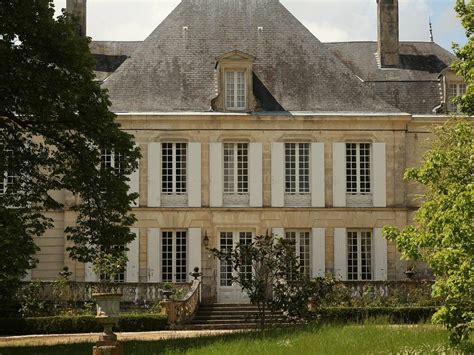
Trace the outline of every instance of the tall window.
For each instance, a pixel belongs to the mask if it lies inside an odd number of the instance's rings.
[[[285,205],[309,205],[311,201],[310,198],[310,143],[285,143]]]
[[[187,235],[186,231],[162,231],[162,267],[161,271],[162,278],[162,282],[186,282],[187,278]]]
[[[346,143],[346,184],[347,204],[348,206],[355,205],[366,206],[364,205],[372,206],[371,168],[371,143]]]
[[[101,152],[101,167],[102,169],[107,168],[112,168],[117,174],[121,174],[123,171],[123,156],[121,153],[117,152],[116,153],[114,149],[102,149]]]
[[[451,101],[453,97],[464,95],[466,92],[466,84],[462,84],[461,83],[457,84],[449,84],[448,87],[448,110],[451,112],[458,112],[459,108],[456,104]]]
[[[187,143],[162,143],[162,193],[166,195],[183,195],[187,193],[187,178],[186,174],[187,164]]]
[[[249,185],[248,180],[248,143],[224,143],[224,203],[226,204],[235,205],[248,204]]]
[[[310,277],[310,235],[309,231],[286,231],[285,235],[286,239],[287,239],[293,242],[295,246],[295,251],[296,255],[299,259],[300,264],[302,273]]]
[[[8,188],[12,186],[18,179],[18,176],[17,176],[8,169],[8,160],[10,156],[14,153],[10,150],[4,150],[4,151],[6,158],[5,165],[2,170],[2,168],[0,168],[0,195],[5,194]],[[1,150],[1,145],[0,148]]]
[[[347,254],[348,258],[347,263],[348,268],[347,275],[348,280],[372,280],[372,231],[347,231]]]
[[[226,108],[232,110],[244,110],[246,107],[246,94],[245,71],[225,71],[225,98]]]

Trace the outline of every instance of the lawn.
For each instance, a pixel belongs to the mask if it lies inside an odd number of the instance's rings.
[[[339,326],[335,325],[315,326],[268,330],[263,337],[261,333],[247,333],[195,338],[154,341],[131,341],[123,343],[125,354],[230,354],[269,354],[273,355],[282,354],[387,354],[397,353],[406,354],[437,354],[441,353],[454,354],[470,353],[474,352],[472,344],[464,344],[464,351],[448,347],[448,333],[442,328],[429,325],[401,326],[391,326],[375,325],[355,325]],[[92,345],[85,343],[37,347],[18,347],[0,348],[0,355],[15,354],[90,354]]]

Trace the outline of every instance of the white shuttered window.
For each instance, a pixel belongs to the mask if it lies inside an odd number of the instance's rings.
[[[349,230],[347,233],[347,279],[351,281],[369,280],[373,280],[373,268],[372,243],[373,239],[371,230],[361,231],[357,231]]]
[[[310,188],[310,143],[285,143],[285,205],[308,205],[311,203]]]
[[[372,168],[371,153],[372,147],[371,143],[346,143],[346,186],[347,206],[372,206]]]
[[[162,254],[161,255],[161,278],[162,282],[186,282],[187,278],[187,231],[162,231],[161,250]]]
[[[162,171],[161,186],[162,202],[164,206],[169,205],[178,206],[187,204],[187,143],[161,143],[161,159]]]

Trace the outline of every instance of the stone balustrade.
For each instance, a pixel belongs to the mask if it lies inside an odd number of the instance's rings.
[[[191,288],[185,296],[181,299],[169,299],[163,300],[160,304],[165,308],[168,319],[168,323],[172,329],[178,329],[184,324],[192,320],[194,317],[198,309],[200,301],[200,281],[196,279],[193,282]]]

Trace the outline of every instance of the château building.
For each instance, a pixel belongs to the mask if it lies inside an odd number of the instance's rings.
[[[297,253],[310,277],[333,273],[344,281],[405,280],[406,263],[401,261],[394,245],[381,237],[382,226],[389,224],[402,227],[410,223],[419,203],[416,199],[419,187],[402,181],[405,168],[418,165],[433,126],[442,123],[450,112],[457,110],[448,99],[464,91],[466,85],[448,68],[455,56],[433,42],[400,42],[398,32],[398,0],[374,0],[378,15],[378,41],[322,43],[277,0],[183,0],[143,42],[114,42],[92,41],[89,47],[97,60],[96,77],[109,92],[113,111],[124,130],[133,135],[142,152],[139,169],[131,178],[131,189],[141,194],[132,209],[138,220],[133,229],[137,237],[129,246],[127,267],[118,282],[187,282],[194,267],[202,269],[202,302],[238,303],[247,301],[238,287],[231,284],[232,269],[211,256],[207,248],[228,248],[239,242],[250,242],[255,235],[271,233],[294,240]],[[53,280],[64,265],[68,267],[74,281],[97,281],[91,266],[76,262],[67,257],[64,229],[75,222],[75,214],[70,208],[76,201],[65,191],[57,196],[66,206],[63,211],[51,212],[56,226],[39,239],[38,266],[30,273],[34,279]],[[68,10],[80,18],[82,35],[86,30],[86,0],[68,0]],[[113,151],[103,151],[104,164],[114,164]]]

